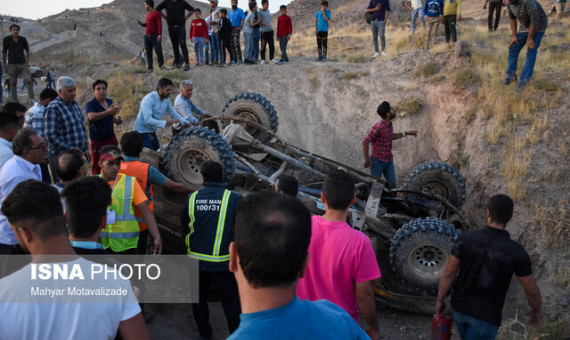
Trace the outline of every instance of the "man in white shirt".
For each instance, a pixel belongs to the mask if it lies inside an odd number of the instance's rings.
[[[0,203],[3,207],[6,198],[19,183],[31,179],[41,181],[41,172],[39,164],[45,162],[45,158],[47,153],[47,145],[41,136],[39,136],[35,130],[24,128],[18,132],[14,138],[12,145],[14,156],[6,162],[0,171]],[[0,213],[0,254],[24,254],[22,249],[18,244],[16,236],[12,230],[5,215]],[[0,277],[4,277],[17,268],[9,268],[9,261],[6,260],[7,256],[3,256],[0,260]],[[33,211],[32,206],[29,211]]]
[[[419,16],[420,19],[423,27],[425,28],[426,24],[423,8],[422,0],[406,0],[405,3],[406,7],[411,10],[411,19],[412,35],[415,34],[416,28],[416,23]],[[411,5],[410,7],[410,3],[411,1]]]
[[[206,118],[212,117],[211,116],[191,102],[191,98],[193,91],[193,82],[190,80],[183,80],[180,84],[180,92],[175,99],[174,108],[181,116],[187,120],[188,124],[195,124],[199,122],[199,119],[195,117],[195,115],[202,116]],[[175,135],[182,130],[183,126],[178,123],[173,125],[173,135]]]
[[[6,217],[22,248],[32,255],[32,263],[0,281],[0,312],[3,316],[0,321],[0,330],[4,339],[104,339],[113,340],[119,332],[123,339],[150,339],[129,281],[122,278],[111,268],[106,268],[108,276],[96,275],[98,265],[77,256],[68,240],[62,208],[57,190],[46,184],[31,179],[17,185],[9,196],[4,200],[1,210]],[[42,268],[64,268],[66,264],[71,273],[81,272],[80,276],[69,275],[69,279],[42,279]],[[96,296],[70,293],[70,289],[77,290],[92,290],[103,289],[106,293]],[[48,294],[34,293],[34,287],[61,292],[53,295]],[[110,290],[122,292],[113,296],[109,295]]]
[[[12,141],[18,130],[18,122],[19,120],[17,116],[8,112],[0,111],[0,171],[4,165],[7,161],[13,157],[12,145]]]

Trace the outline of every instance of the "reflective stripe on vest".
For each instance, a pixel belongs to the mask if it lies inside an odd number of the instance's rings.
[[[135,183],[132,177],[121,174],[119,174],[120,177],[115,184],[113,191],[113,200],[111,208],[115,213],[115,223],[111,225],[108,224],[100,233],[100,237],[105,248],[110,248],[115,252],[120,252],[137,247],[139,235],[139,226],[134,213],[133,202],[134,187]]]
[[[229,190],[225,190],[222,198],[216,232],[212,254],[206,254],[190,251],[190,235],[194,232],[195,214],[195,202],[198,191],[193,193],[190,197],[189,202],[189,215],[190,219],[189,226],[190,232],[186,237],[187,255],[193,258],[210,262],[222,262],[230,260],[229,254],[219,256],[227,212],[227,207],[231,193]]]
[[[139,161],[123,161],[120,168],[119,172],[126,175],[136,178],[136,179],[140,186],[145,192],[145,194],[149,200],[145,203],[149,206],[149,208],[153,213],[153,189],[148,177],[149,173],[150,165],[146,163]],[[138,208],[135,208],[135,215],[139,223],[140,231],[148,230],[148,228],[144,221],[143,217]]]

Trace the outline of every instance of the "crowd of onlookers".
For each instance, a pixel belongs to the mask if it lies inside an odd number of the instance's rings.
[[[260,60],[260,43],[261,45],[261,63],[288,63],[287,50],[287,44],[292,34],[292,24],[285,5],[280,6],[280,15],[277,21],[277,34],[271,24],[268,0],[262,0],[260,9],[255,1],[249,2],[246,12],[239,8],[237,0],[231,1],[231,9],[218,8],[218,0],[210,1],[210,13],[201,13],[200,8],[195,9],[185,1],[164,1],[155,7],[154,0],[145,0],[145,7],[148,13],[145,22],[138,21],[139,25],[145,27],[145,49],[141,55],[145,60],[150,73],[153,69],[153,49],[156,54],[159,68],[165,68],[162,50],[162,19],[166,19],[168,30],[174,53],[173,68],[183,68],[185,72],[190,68],[185,29],[186,22],[193,14],[194,18],[190,23],[189,38],[193,44],[196,60],[195,66],[212,65],[226,66],[244,63],[252,64]],[[281,60],[275,59],[275,39],[279,41],[281,53]],[[243,30],[244,47],[243,56],[241,50],[240,39]],[[270,54],[265,54],[268,45]]]

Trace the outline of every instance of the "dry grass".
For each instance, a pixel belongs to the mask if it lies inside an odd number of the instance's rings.
[[[366,72],[347,72],[345,73],[339,77],[339,79],[350,80],[358,79],[365,76],[370,75]]]
[[[421,109],[423,105],[421,99],[418,98],[414,96],[409,96],[404,99],[398,106],[398,110],[401,111],[402,116],[403,115],[408,114],[414,114],[421,110]]]
[[[152,86],[144,83],[143,76],[137,73],[137,69],[129,69],[107,77],[109,84],[110,93],[116,104],[122,108],[120,114],[123,119],[135,118],[138,113],[140,102],[145,95],[152,91]]]
[[[562,249],[566,249],[570,244],[570,217],[568,211],[568,201],[562,201],[550,206],[542,204],[533,204],[532,209],[535,215],[533,222],[539,225],[544,246],[545,249],[553,248]]]
[[[415,75],[424,78],[426,78],[436,74],[439,73],[440,69],[439,64],[435,62],[428,62],[421,65],[417,66],[414,72]]]
[[[454,85],[458,87],[465,87],[471,85],[478,84],[481,80],[481,79],[478,73],[472,69],[468,68],[460,68],[455,74],[454,81]]]
[[[496,340],[511,340],[515,339],[520,340],[556,340],[563,339],[566,331],[567,321],[563,319],[560,319],[543,323],[539,329],[536,329],[525,323],[520,320],[517,312],[514,319],[508,319],[503,321],[497,336]]]
[[[526,139],[520,138],[515,138],[508,148],[504,157],[500,169],[507,182],[507,190],[512,199],[516,201],[520,201],[526,198],[526,185],[525,181],[531,164],[531,150],[525,149],[526,143]]]

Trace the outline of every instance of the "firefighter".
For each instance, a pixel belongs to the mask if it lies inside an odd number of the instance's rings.
[[[182,227],[186,234],[187,256],[199,260],[199,302],[192,305],[194,317],[198,326],[201,338],[210,339],[213,331],[209,321],[209,314],[207,302],[208,289],[210,285],[214,286],[222,303],[230,334],[239,326],[240,305],[237,285],[234,275],[229,270],[229,244],[233,241],[235,212],[241,199],[240,194],[225,189],[223,182],[223,170],[221,164],[213,161],[207,161],[202,166],[201,171],[205,187],[190,195],[185,203],[181,217]]]

